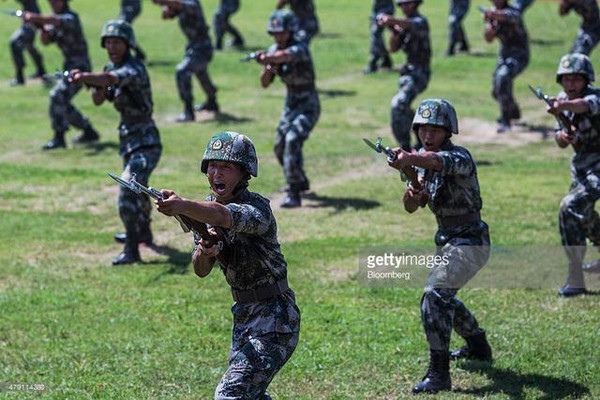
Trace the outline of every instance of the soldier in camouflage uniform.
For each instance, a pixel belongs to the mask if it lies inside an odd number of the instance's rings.
[[[208,73],[208,64],[212,58],[213,50],[208,27],[205,20],[202,8],[198,0],[152,0],[156,3],[163,6],[162,15],[164,19],[178,18],[180,27],[188,40],[185,57],[177,66],[176,79],[180,97],[184,104],[184,112],[177,118],[177,122],[190,122],[195,120],[191,79],[193,74],[197,77],[203,90],[207,97],[207,101],[196,109],[213,112],[220,111],[216,99],[217,89],[212,82]]]
[[[300,312],[296,305],[294,292],[289,287],[287,280],[287,266],[277,238],[277,224],[267,199],[258,194],[248,190],[248,181],[258,173],[258,162],[254,146],[248,137],[234,132],[220,132],[213,136],[206,147],[201,165],[201,171],[207,175],[212,193],[204,202],[182,199],[169,189],[161,191],[168,198],[157,202],[158,210],[167,215],[183,215],[208,224],[219,231],[218,239],[224,246],[208,246],[208,242],[195,237],[195,247],[191,256],[195,272],[199,277],[208,276],[217,260],[231,290],[235,302],[232,309],[234,323],[231,350],[229,356],[229,367],[223,376],[215,392],[215,399],[270,399],[265,390],[273,378],[291,356],[299,340]]]
[[[582,53],[588,56],[600,40],[600,11],[596,0],[561,0],[559,4],[559,15],[564,16],[573,10],[582,17],[582,23],[571,49],[570,53]]]
[[[23,22],[20,28],[14,32],[10,39],[10,45],[12,57],[16,71],[15,78],[10,82],[11,86],[22,85],[25,83],[24,73],[25,63],[23,52],[25,49],[28,51],[36,66],[36,73],[32,76],[42,78],[46,74],[42,56],[34,44],[36,31],[36,26],[32,24]],[[39,14],[40,10],[36,0],[18,0],[22,5],[22,10],[34,13]]]
[[[311,56],[307,44],[298,40],[294,33],[298,27],[293,13],[287,10],[277,10],[271,14],[267,31],[273,36],[276,43],[271,46],[267,52],[258,51],[256,61],[264,66],[260,77],[262,86],[267,89],[278,74],[286,85],[287,91],[284,108],[277,130],[277,136],[274,147],[274,151],[278,161],[283,166],[288,188],[287,195],[281,203],[281,207],[292,208],[301,206],[301,192],[309,189],[309,182],[303,168],[303,155],[302,150],[303,144],[316,124],[320,115],[320,104],[318,95],[315,85],[315,74]]]
[[[100,105],[106,100],[113,103],[122,118],[118,128],[120,143],[119,153],[123,160],[124,169],[121,178],[128,182],[134,173],[136,180],[147,187],[150,175],[158,163],[162,149],[159,132],[152,118],[153,107],[150,80],[143,63],[130,54],[135,44],[134,32],[130,24],[122,20],[114,20],[106,23],[101,33],[101,46],[107,50],[110,61],[101,73],[94,73],[77,70],[72,72],[74,84],[85,84],[94,88],[92,96],[95,105]],[[150,217],[151,205],[147,196],[139,195],[128,189],[121,187],[118,205],[120,215],[126,230],[124,251],[113,261],[113,265],[129,264],[140,261],[138,246],[140,242],[151,243]]]
[[[392,68],[392,61],[389,53],[384,44],[383,36],[384,28],[377,23],[377,19],[380,14],[390,15],[394,15],[394,7],[393,0],[373,0],[373,4],[372,13],[370,17],[370,55],[368,64],[363,71],[366,74],[372,73],[377,71],[379,67],[384,68]],[[379,65],[379,60],[381,60],[381,65]]]
[[[497,121],[498,125],[497,132],[502,133],[510,130],[511,120],[520,119],[521,111],[513,96],[513,80],[528,66],[530,54],[529,49],[528,36],[520,12],[508,4],[507,0],[492,0],[494,5],[491,9],[486,10],[483,14],[485,25],[484,37],[487,42],[491,42],[497,37],[501,43],[498,60],[494,75],[492,95],[500,104],[500,115]]]
[[[233,36],[233,39],[229,45],[239,48],[243,48],[244,44],[244,39],[238,30],[229,22],[231,15],[237,12],[240,6],[240,0],[221,0],[219,6],[214,15],[213,22],[215,34],[215,47],[217,50],[221,50],[223,46],[223,38],[226,32]]]
[[[45,26],[41,34],[42,43],[46,45],[53,42],[57,44],[63,55],[64,59],[63,70],[77,69],[83,71],[91,71],[91,65],[86,42],[78,15],[69,8],[68,0],[49,0],[54,13],[50,15],[43,15],[27,11],[23,15],[24,21],[39,26]],[[73,97],[80,91],[81,86],[69,84],[60,79],[50,93],[50,100],[49,113],[55,137],[42,147],[43,151],[66,147],[65,134],[71,124],[84,132],[77,137],[72,142],[81,144],[94,142],[98,140],[99,136],[90,123],[71,102]]]
[[[572,135],[568,133],[564,127],[557,124],[555,138],[559,147],[564,148],[571,145],[575,151],[571,163],[572,182],[569,194],[562,200],[559,213],[559,224],[561,239],[569,261],[567,283],[558,291],[561,296],[574,296],[586,293],[582,265],[586,250],[586,238],[595,243],[600,243],[600,217],[594,209],[596,201],[600,198],[600,90],[589,85],[594,79],[594,71],[588,56],[578,53],[564,55],[559,63],[555,80],[564,88],[547,111],[556,115],[562,114],[569,123]]]
[[[296,40],[304,42],[308,45],[313,37],[319,33],[319,23],[316,14],[316,9],[313,0],[278,0],[276,7],[277,10],[282,9],[287,3],[298,19],[298,28],[296,32]]]
[[[123,20],[131,24],[136,17],[141,13],[141,0],[121,0],[121,9],[119,14],[118,19]],[[144,61],[146,57],[145,53],[137,43],[132,49],[135,55],[139,60]]]
[[[462,25],[462,21],[468,12],[470,4],[470,0],[450,0],[449,31],[449,46],[446,52],[446,56],[453,56],[456,51],[456,46],[458,46],[458,51],[465,52],[469,52],[469,47],[466,35]]]
[[[391,102],[391,129],[396,139],[404,150],[410,150],[410,137],[411,123],[414,113],[410,106],[415,97],[426,89],[430,78],[431,45],[430,40],[429,27],[427,19],[419,13],[418,8],[422,0],[396,0],[397,5],[403,10],[405,18],[398,19],[388,15],[380,15],[378,21],[380,25],[390,27],[392,31],[392,36],[390,40],[390,51],[394,52],[401,49],[406,53],[407,60],[400,70],[400,77],[398,83],[399,91],[393,98]]]
[[[417,154],[396,149],[397,159],[387,163],[397,169],[417,168],[419,185],[408,184],[403,200],[405,209],[410,213],[427,204],[436,217],[438,225],[435,241],[440,262],[431,269],[421,302],[421,318],[430,349],[430,362],[428,371],[422,381],[412,389],[414,393],[435,392],[442,390],[450,390],[449,360],[462,358],[492,361],[492,352],[485,336],[485,331],[480,328],[475,317],[457,297],[457,292],[482,268],[489,258],[490,242],[488,227],[480,218],[482,203],[477,175],[476,165],[471,155],[465,148],[454,145],[451,141],[451,136],[458,133],[457,117],[453,106],[444,99],[428,99],[421,103],[414,118],[413,129],[419,136],[423,145]],[[450,353],[450,336],[453,328],[468,343],[462,348]]]

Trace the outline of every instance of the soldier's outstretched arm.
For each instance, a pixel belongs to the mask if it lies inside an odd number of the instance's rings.
[[[39,27],[45,25],[49,25],[60,26],[60,19],[55,15],[44,15],[27,11],[23,15],[23,19],[24,21],[35,25]]]
[[[232,223],[231,214],[228,208],[221,204],[216,202],[209,202],[205,201],[199,202],[182,198],[172,191],[168,190],[160,190],[165,198],[161,200],[156,200],[157,210],[162,213],[169,216],[182,215],[186,216],[194,220],[202,222],[217,227],[230,228]]]

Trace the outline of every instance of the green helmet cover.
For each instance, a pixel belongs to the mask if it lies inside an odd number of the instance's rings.
[[[117,37],[121,38],[131,47],[135,47],[135,37],[133,29],[131,25],[127,22],[123,20],[109,20],[104,26],[102,30],[101,37],[101,45],[103,48],[105,47],[104,42],[106,38],[111,37]]]
[[[595,80],[595,73],[591,62],[587,55],[579,53],[571,53],[563,56],[559,62],[558,69],[557,68],[556,79],[557,83],[560,83],[561,77],[562,75],[575,74],[583,75],[587,79],[588,83]]]
[[[448,101],[441,99],[426,99],[421,102],[415,114],[412,124],[412,130],[417,131],[420,125],[432,125],[444,128],[452,134],[459,134],[457,117],[455,109]]]
[[[252,176],[257,177],[258,171],[258,160],[253,142],[247,136],[231,131],[223,131],[214,135],[210,140],[205,150],[201,164],[201,172],[206,173],[208,169],[208,165],[209,161],[219,161],[236,163],[245,169]]]

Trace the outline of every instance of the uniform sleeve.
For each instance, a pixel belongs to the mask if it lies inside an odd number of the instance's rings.
[[[233,203],[225,205],[230,210],[232,222],[230,232],[235,233],[239,233],[259,235],[264,234],[269,228],[272,216],[271,213],[262,210],[250,204],[242,204]]]
[[[600,96],[597,95],[599,94],[591,94],[586,96],[585,95],[584,100],[588,103],[589,109],[589,115],[598,115],[600,112]]]
[[[443,176],[450,175],[470,176],[474,170],[474,163],[470,154],[465,149],[454,149],[456,150],[441,151],[436,154],[441,157],[443,165],[442,169],[440,172]]]
[[[64,31],[66,32],[71,31],[77,28],[78,22],[74,15],[67,13],[63,14],[59,14],[55,15],[58,19],[60,22],[60,30]]]
[[[519,11],[515,9],[504,9],[503,12],[506,17],[506,21],[511,24],[517,24],[519,23],[521,19],[521,15]]]
[[[310,59],[308,49],[306,46],[300,44],[296,44],[287,48],[288,52],[295,62],[302,61],[306,61]]]
[[[427,25],[427,21],[423,18],[419,16],[417,17],[409,18],[411,32],[418,32],[427,31],[428,26]]]
[[[112,71],[111,72],[117,76],[118,80],[118,87],[123,87],[128,85],[140,76],[137,70],[131,66],[126,64]]]

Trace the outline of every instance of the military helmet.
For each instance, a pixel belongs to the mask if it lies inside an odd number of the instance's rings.
[[[272,13],[269,18],[269,22],[267,28],[267,33],[277,33],[287,31],[294,32],[298,30],[298,24],[297,19],[295,15],[292,11],[285,9],[280,9],[282,10],[277,10]]]
[[[457,116],[454,108],[448,101],[441,99],[426,99],[421,102],[415,115],[412,124],[413,130],[418,130],[419,126],[427,124],[442,127],[453,134],[459,134]]]
[[[127,22],[123,20],[109,20],[104,26],[102,30],[101,37],[101,45],[104,49],[105,45],[104,44],[105,38],[112,37],[117,37],[121,38],[131,47],[135,47],[135,37],[133,29],[131,25]]]
[[[258,161],[255,148],[253,143],[247,136],[231,131],[223,131],[214,135],[209,142],[204,153],[201,165],[201,172],[206,173],[208,169],[208,165],[209,161],[219,161],[236,163],[241,166],[251,175],[257,177],[258,171]]]
[[[575,74],[583,75],[587,79],[588,83],[595,80],[595,76],[592,64],[588,56],[580,53],[574,53],[563,56],[560,60],[556,74],[556,80],[559,84],[562,75]]]

